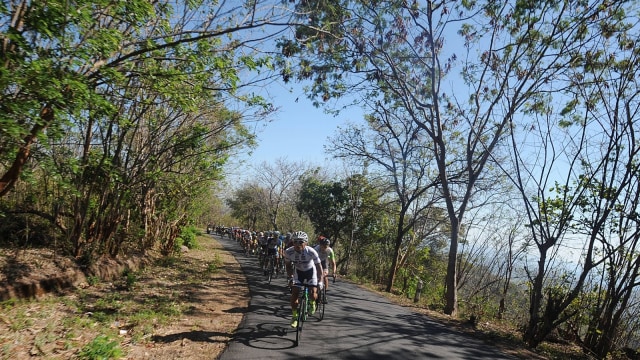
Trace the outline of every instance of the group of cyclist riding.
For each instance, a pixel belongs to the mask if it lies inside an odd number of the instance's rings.
[[[317,239],[315,246],[309,245],[309,238],[306,232],[300,231],[282,234],[278,231],[263,231],[257,232],[239,228],[231,228],[230,236],[240,243],[247,255],[256,255],[264,275],[269,275],[269,282],[271,278],[269,271],[278,274],[286,269],[291,294],[290,303],[292,311],[291,327],[297,327],[299,294],[300,289],[305,283],[311,291],[310,316],[315,312],[319,301],[327,301],[319,298],[319,285],[328,290],[329,284],[328,278],[330,269],[334,279],[337,274],[336,269],[336,258],[335,253],[331,246],[331,240],[321,235]]]
[[[245,254],[250,256],[257,255],[259,263],[266,276],[268,271],[274,271],[278,274],[284,272],[284,264],[283,260],[286,237],[281,235],[279,231],[251,232],[244,230],[238,232],[237,240],[245,250]]]
[[[336,277],[336,258],[335,253],[331,247],[331,240],[321,235],[317,239],[315,246],[309,246],[309,238],[306,232],[300,231],[282,234],[278,231],[253,232],[248,230],[233,228],[231,236],[240,243],[247,255],[257,255],[260,266],[265,276],[271,271],[278,273],[285,269],[288,277],[288,284],[291,290],[290,304],[292,309],[292,316],[291,327],[297,327],[299,293],[300,287],[306,284],[311,291],[310,316],[315,312],[319,299],[318,284],[328,290],[329,284],[328,278],[330,269],[332,275]]]
[[[292,291],[290,301],[292,312],[292,316],[291,327],[298,327],[299,295],[300,288],[305,284],[310,288],[311,292],[310,315],[315,313],[318,303],[321,299],[318,295],[318,285],[323,286],[327,290],[329,285],[328,278],[330,266],[334,277],[336,276],[336,268],[335,253],[331,247],[331,243],[330,239],[320,236],[317,244],[313,247],[309,245],[309,239],[307,234],[301,230],[292,234],[291,239],[291,246],[287,247],[284,252],[284,256],[287,274],[291,284]]]

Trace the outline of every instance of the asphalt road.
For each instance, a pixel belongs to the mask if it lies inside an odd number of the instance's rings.
[[[305,323],[299,346],[295,346],[295,330],[289,326],[291,315],[285,277],[275,279],[268,285],[258,267],[257,258],[244,256],[239,245],[232,239],[215,236],[227,249],[233,253],[245,272],[250,289],[251,297],[249,308],[234,338],[219,359],[223,360],[308,359],[499,359],[516,359],[502,353],[496,348],[438,323],[421,314],[391,303],[382,296],[340,279],[330,286],[324,319],[320,321],[315,315]]]

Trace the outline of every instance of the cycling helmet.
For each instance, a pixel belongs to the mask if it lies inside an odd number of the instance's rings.
[[[304,232],[302,231],[298,231],[293,233],[292,238],[293,241],[300,240],[304,241],[306,244],[308,241],[308,235]]]
[[[323,238],[320,242],[321,246],[322,245],[330,246],[331,242],[330,239],[326,238]]]

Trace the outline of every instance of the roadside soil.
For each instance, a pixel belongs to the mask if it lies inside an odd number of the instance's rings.
[[[94,278],[76,274],[79,270],[72,261],[55,256],[47,250],[27,250],[15,252],[0,248],[0,294],[36,294],[38,298],[29,300],[10,299],[0,303],[0,359],[31,359],[35,357],[50,359],[64,359],[81,358],[81,354],[116,354],[126,359],[216,359],[224,350],[240,323],[249,303],[249,289],[239,264],[231,254],[223,250],[221,245],[209,236],[200,236],[199,248],[186,251],[180,256],[169,261],[155,261],[136,271],[125,270],[132,262],[110,264],[110,269],[102,272],[120,274],[110,281],[98,281]],[[99,335],[108,335],[109,342],[95,341]],[[66,283],[74,283],[75,288],[63,289]],[[59,279],[46,285],[40,285],[52,278]],[[113,352],[109,344],[114,344],[118,349]],[[45,293],[49,289],[57,289],[56,293]],[[24,284],[16,290],[15,284]]]
[[[240,266],[233,255],[225,251],[218,242],[208,237],[208,241],[201,241],[202,248],[189,251],[183,255],[182,269],[191,270],[193,275],[198,275],[199,271],[205,274],[213,263],[217,269],[202,283],[189,281],[190,276],[181,277],[179,273],[174,273],[169,269],[164,269],[162,274],[158,273],[158,269],[150,269],[154,275],[169,280],[162,285],[179,290],[183,295],[184,307],[189,310],[174,321],[156,329],[148,341],[135,344],[131,343],[127,346],[127,359],[156,359],[160,360],[171,359],[217,359],[223,351],[237,329],[248,307],[250,298],[247,282]],[[150,291],[147,295],[152,295]]]

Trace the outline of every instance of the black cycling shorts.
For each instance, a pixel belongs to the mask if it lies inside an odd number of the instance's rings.
[[[297,280],[299,284],[304,284],[305,282],[309,282],[313,279],[314,269],[312,268],[306,271],[302,271],[296,270],[297,276]],[[311,287],[315,287],[317,285],[308,285]]]

